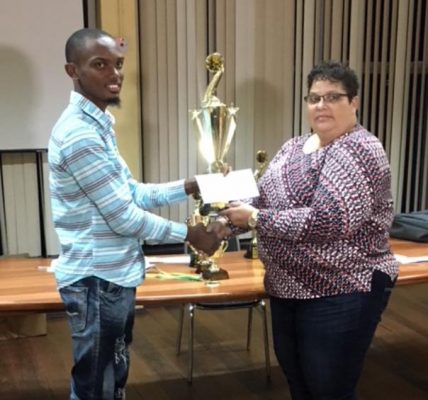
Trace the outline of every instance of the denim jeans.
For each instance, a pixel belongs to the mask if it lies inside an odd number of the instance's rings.
[[[102,400],[125,399],[125,385],[127,380],[129,368],[129,352],[128,347],[132,340],[132,330],[134,321],[135,299],[135,288],[126,288],[95,277],[90,277],[81,280],[67,287],[60,289],[60,293],[65,306],[71,331],[74,361],[72,371],[70,400]]]
[[[356,386],[362,371],[364,360],[382,313],[387,305],[394,282],[392,282],[388,275],[376,270],[373,275],[371,291],[366,293],[354,293],[316,299],[304,300],[270,298],[275,353],[279,363],[287,378],[293,400],[356,400]]]

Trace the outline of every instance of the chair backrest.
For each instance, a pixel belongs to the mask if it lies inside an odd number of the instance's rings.
[[[234,251],[240,251],[241,249],[239,238],[238,236],[234,236],[228,240],[228,246],[226,250],[227,252]]]

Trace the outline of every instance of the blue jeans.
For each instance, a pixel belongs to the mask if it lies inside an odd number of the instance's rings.
[[[70,400],[102,400],[125,399],[125,385],[127,380],[129,368],[129,352],[128,347],[132,340],[132,330],[134,322],[135,298],[135,288],[126,288],[95,277],[90,277],[81,280],[67,287],[60,289],[60,294],[65,305],[71,331],[74,361],[72,372]]]
[[[362,371],[364,360],[382,313],[387,305],[394,282],[392,282],[388,275],[376,270],[373,275],[371,291],[366,293],[355,293],[315,299],[303,300],[270,298],[275,353],[279,363],[287,378],[293,400],[356,400],[356,386]]]

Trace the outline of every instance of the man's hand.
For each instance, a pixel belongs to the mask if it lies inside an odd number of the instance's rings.
[[[251,215],[256,209],[252,206],[248,204],[239,202],[231,202],[226,209],[219,212],[219,215],[223,216],[229,219],[233,225],[237,226],[243,229],[248,229],[248,220]]]
[[[188,226],[188,233],[186,239],[192,246],[198,250],[203,252],[209,256],[215,253],[215,251],[219,248],[222,239],[219,238],[216,232],[212,231],[208,232],[206,227],[201,223],[194,226]]]
[[[190,178],[185,180],[184,185],[186,194],[190,195],[194,194],[199,193],[199,187],[197,182],[195,178]]]

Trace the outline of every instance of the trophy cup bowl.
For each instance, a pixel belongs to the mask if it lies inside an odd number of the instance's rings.
[[[207,87],[201,103],[201,107],[190,111],[193,128],[197,138],[199,151],[208,164],[207,173],[213,173],[223,172],[226,165],[224,161],[234,136],[236,128],[236,115],[238,108],[231,105],[227,106],[216,97],[216,89],[224,70],[223,57],[218,53],[212,53],[206,58],[205,63],[207,69],[214,74]],[[219,280],[228,278],[228,272],[219,268],[216,261],[223,255],[227,247],[227,241],[222,241],[221,245],[212,257],[208,257],[192,247],[193,255],[191,265],[197,266],[197,272],[201,272],[203,278],[209,280]],[[224,207],[224,203],[204,204],[202,198],[195,196],[195,210],[190,220],[192,224],[202,222],[207,225],[216,218],[218,209]]]
[[[200,110],[193,110],[192,118],[194,129],[198,139],[198,146],[200,152],[208,164],[208,173],[222,172],[224,164],[224,159],[230,147],[236,128],[236,124],[235,115],[239,108],[231,106],[227,107],[222,103],[217,105],[199,109]]]

